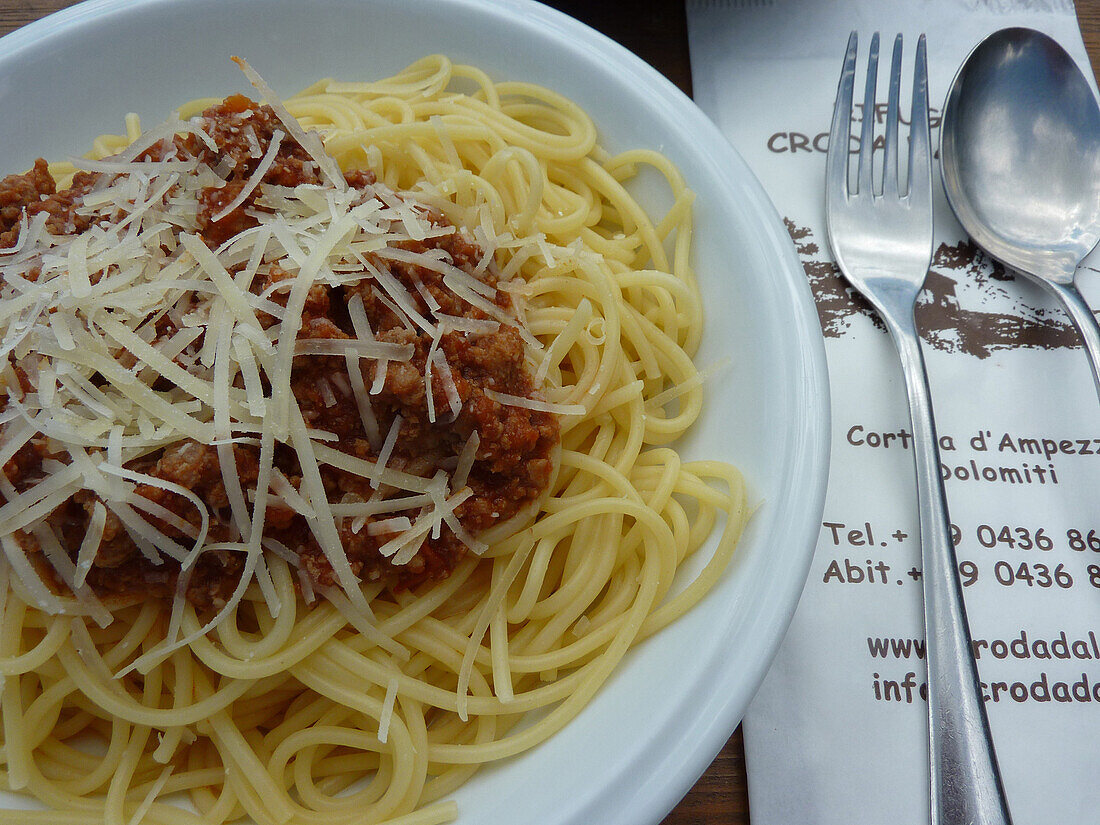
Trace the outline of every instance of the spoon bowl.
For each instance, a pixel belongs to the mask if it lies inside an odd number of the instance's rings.
[[[1085,342],[1098,392],[1100,388],[1100,326],[1073,283],[1078,265],[1100,240],[1100,110],[1088,82],[1071,56],[1051,37],[1027,28],[1008,28],[991,34],[972,51],[955,77],[946,101],[941,126],[941,167],[946,196],[959,221],[976,244],[1005,265],[1038,281],[1061,299]]]

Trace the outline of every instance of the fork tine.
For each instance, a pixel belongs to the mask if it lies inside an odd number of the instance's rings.
[[[872,36],[868,57],[865,93],[862,115],[862,123],[859,158],[857,195],[870,197],[873,195],[873,154],[875,107],[879,44],[879,35],[876,31]]]
[[[884,144],[885,159],[883,169],[883,196],[888,197],[897,197],[899,192],[898,139],[899,106],[902,48],[903,38],[899,33],[895,40],[891,66],[887,117]]]
[[[930,211],[932,197],[930,136],[926,50],[925,37],[923,33],[918,40],[915,65],[910,128],[908,200],[914,208],[922,208]]]
[[[838,88],[831,127],[826,164],[826,191],[830,196],[839,195],[847,196],[849,192],[848,180],[849,150],[856,56],[858,48],[858,36],[854,30],[850,36]]]

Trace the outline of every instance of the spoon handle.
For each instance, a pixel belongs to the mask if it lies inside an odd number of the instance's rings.
[[[929,709],[932,825],[1012,825],[997,763],[972,648],[949,521],[929,385],[913,315],[899,320],[884,315],[899,350],[910,403],[916,470],[924,591]]]
[[[1100,327],[1094,314],[1072,282],[1068,284],[1046,281],[1046,285],[1063,301],[1065,307],[1082,338],[1089,360],[1098,396],[1100,396]]]

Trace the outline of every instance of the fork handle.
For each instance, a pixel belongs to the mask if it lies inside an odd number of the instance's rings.
[[[928,679],[932,825],[1012,825],[985,711],[962,596],[956,556],[951,536],[929,385],[914,318],[910,312],[901,319],[885,318],[900,354],[909,398],[915,458],[922,556]]]

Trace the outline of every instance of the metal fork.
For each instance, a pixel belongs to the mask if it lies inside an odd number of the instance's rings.
[[[869,50],[856,190],[850,191],[848,163],[858,35],[851,33],[834,109],[826,168],[826,215],[828,236],[836,262],[845,276],[873,305],[887,326],[899,351],[906,382],[913,430],[922,556],[928,690],[931,782],[931,822],[935,825],[1011,825],[984,707],[966,618],[942,480],[930,392],[914,316],[915,305],[931,263],[933,238],[932,183],[925,38],[922,34],[917,45],[912,98],[907,193],[899,192],[898,135],[902,40],[899,34],[894,43],[885,129],[881,195],[873,191],[873,148],[879,37],[875,32]]]

